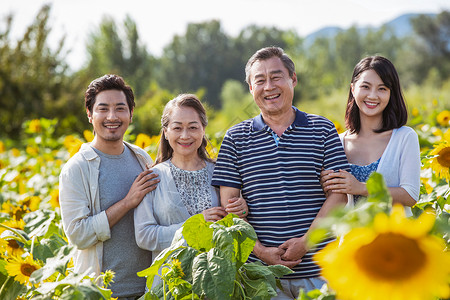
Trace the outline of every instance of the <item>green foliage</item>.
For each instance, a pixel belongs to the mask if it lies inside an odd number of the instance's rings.
[[[91,76],[93,78],[112,73],[120,75],[131,85],[136,96],[142,96],[149,87],[154,63],[153,59],[139,39],[139,35],[136,24],[128,15],[123,22],[123,26],[117,26],[115,21],[111,17],[106,17],[102,20],[99,30],[91,34],[87,46],[89,56],[87,70]],[[120,31],[121,27],[124,31]]]
[[[2,124],[2,133],[11,138],[19,138],[23,122],[28,119],[40,117],[49,117],[54,113],[55,105],[55,100],[60,98],[65,88],[67,66],[64,62],[64,56],[63,52],[64,42],[62,38],[57,49],[53,51],[48,45],[48,38],[51,30],[48,23],[50,11],[50,7],[46,5],[41,8],[32,24],[28,26],[23,37],[16,42],[12,41],[10,36],[13,16],[6,17],[6,30],[0,33],[0,107],[0,124]]]
[[[202,214],[198,214],[188,219],[184,224],[182,230],[182,237],[175,238],[172,246],[162,251],[149,268],[138,273],[139,276],[147,276],[147,287],[152,288],[154,276],[160,276],[163,281],[158,287],[152,289],[145,297],[151,299],[165,298],[170,296],[180,299],[187,297],[214,299],[269,299],[276,295],[277,278],[281,277],[293,271],[281,265],[273,266],[264,266],[260,263],[246,263],[248,257],[253,249],[257,237],[253,229],[248,223],[234,215],[229,214],[223,219],[214,223],[205,221]],[[180,266],[173,262],[180,261]]]

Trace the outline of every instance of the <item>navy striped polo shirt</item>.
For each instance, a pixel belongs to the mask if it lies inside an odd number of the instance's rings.
[[[336,170],[343,169],[349,171],[349,166],[339,137],[333,123],[324,117],[305,113],[294,107],[296,115],[295,120],[285,131],[276,143],[274,140],[273,131],[263,120],[262,115],[242,122],[230,128],[226,133],[220,149],[212,180],[212,186],[226,186],[240,189],[249,207],[248,220],[255,230],[259,240],[266,247],[277,247],[289,239],[304,236],[326,199],[320,184],[319,178],[322,168]],[[327,245],[325,241],[309,252],[302,258],[302,262],[293,269],[295,273],[286,276],[286,278],[306,278],[319,276],[320,270],[318,266],[312,262],[312,257],[315,252]],[[257,259],[252,253],[248,260],[253,261]]]

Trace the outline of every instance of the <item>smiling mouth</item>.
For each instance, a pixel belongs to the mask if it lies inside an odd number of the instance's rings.
[[[363,102],[365,103],[367,107],[371,108],[375,108],[378,104],[377,102],[365,101]]]
[[[120,127],[122,125],[120,124],[105,124],[104,126],[108,129],[116,129]]]
[[[277,95],[272,95],[264,97],[265,100],[270,100],[268,101],[273,100],[274,100],[280,97],[280,94],[275,94]]]
[[[192,143],[177,143],[181,146],[184,147],[188,147],[192,145]]]

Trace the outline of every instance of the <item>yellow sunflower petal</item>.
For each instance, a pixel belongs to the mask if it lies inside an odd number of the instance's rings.
[[[430,220],[430,214],[425,214],[416,220],[405,218],[403,210],[394,207],[391,216],[381,214],[377,216],[377,221],[373,223],[373,228],[359,228],[353,229],[338,242],[330,243],[313,257],[322,268],[322,274],[328,281],[329,285],[337,294],[337,298],[349,300],[370,299],[376,300],[383,299],[407,300],[415,299],[420,300],[438,297],[447,298],[449,289],[447,280],[450,275],[450,253],[445,251],[445,244],[442,239],[427,234],[434,221]],[[422,233],[412,237],[409,229],[404,227],[411,226],[419,230]],[[386,229],[387,224],[395,226],[395,230]]]

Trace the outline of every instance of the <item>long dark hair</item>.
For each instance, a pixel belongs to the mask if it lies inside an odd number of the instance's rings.
[[[363,72],[369,70],[374,70],[381,79],[386,87],[390,89],[390,97],[389,102],[385,108],[382,115],[382,123],[381,128],[373,131],[379,133],[400,127],[406,124],[408,116],[406,105],[401,88],[398,74],[393,64],[388,59],[381,56],[371,56],[363,59],[355,66],[352,77],[351,83],[354,84],[360,77]],[[345,116],[345,124],[347,129],[352,133],[359,133],[361,126],[360,113],[351,89],[350,87]]]
[[[173,156],[173,150],[165,136],[164,129],[168,126],[170,122],[170,118],[174,108],[179,107],[190,107],[194,109],[198,114],[201,121],[203,128],[206,128],[208,122],[206,114],[206,110],[200,101],[195,95],[191,94],[180,94],[175,98],[169,101],[166,105],[163,112],[161,119],[161,134],[159,146],[156,159],[154,165],[165,161],[169,159]],[[204,135],[203,137],[202,143],[198,150],[198,154],[200,158],[206,161],[211,162],[215,162],[210,157],[206,149],[208,141]]]

